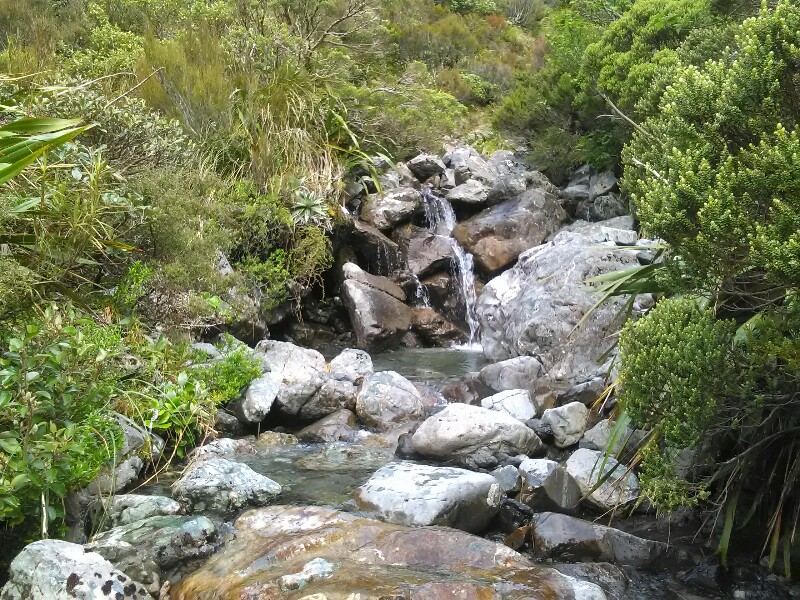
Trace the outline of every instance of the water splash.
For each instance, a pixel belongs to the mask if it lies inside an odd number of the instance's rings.
[[[475,291],[474,261],[472,255],[466,252],[451,235],[457,223],[456,216],[451,204],[445,199],[434,194],[429,186],[425,186],[422,190],[424,201],[424,209],[427,228],[431,233],[449,238],[453,249],[453,258],[452,263],[453,273],[459,284],[460,294],[465,307],[465,319],[469,329],[469,337],[468,344],[462,348],[476,351],[480,348],[479,341],[480,327],[476,311],[477,297]]]
[[[427,289],[422,283],[417,276],[417,275],[412,272],[411,274],[415,282],[416,286],[415,296],[416,298],[416,305],[425,308],[431,308],[430,297]]]

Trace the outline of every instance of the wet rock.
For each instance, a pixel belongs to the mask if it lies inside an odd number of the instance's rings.
[[[595,308],[589,317],[583,320],[598,301],[585,284],[587,278],[638,264],[632,253],[598,245],[588,238],[574,232],[561,232],[551,242],[523,253],[514,267],[488,283],[479,298],[476,309],[482,327],[481,340],[487,359],[504,360],[522,355],[535,356],[542,364],[550,385],[590,379],[604,368],[596,361],[613,343],[608,336],[620,326],[620,311],[625,298],[611,299]]]
[[[342,267],[346,278],[342,286],[342,294],[351,319],[359,348],[378,351],[397,347],[411,326],[411,310],[404,304],[405,296],[401,288],[386,278],[368,275],[351,262]]]
[[[376,228],[362,220],[354,220],[351,236],[353,242],[352,246],[359,262],[368,272],[386,276],[401,265],[400,249],[397,243],[389,238]]]
[[[464,339],[464,333],[433,308],[418,307],[413,309],[413,328],[423,339],[433,345],[445,347],[456,341]]]
[[[98,553],[120,569],[144,584],[152,594],[157,594],[164,581],[177,581],[186,573],[195,569],[214,552],[218,541],[215,526],[211,520],[203,516],[155,516],[116,527],[95,537],[91,543],[86,546],[88,550]]]
[[[346,348],[330,362],[330,372],[336,377],[348,380],[356,384],[360,384],[364,379],[373,373],[373,365],[372,360],[369,354],[363,350]]]
[[[406,462],[398,462],[386,465],[373,474],[367,482],[356,491],[356,500],[360,508],[378,512],[387,522],[412,526],[442,525],[471,532],[480,532],[485,528],[497,512],[503,494],[493,476],[451,467],[435,467]]]
[[[351,410],[343,409],[326,416],[320,420],[304,428],[297,433],[297,438],[304,442],[318,443],[319,442],[352,441],[355,437],[357,433],[357,424],[355,415]]]
[[[544,443],[551,444],[554,440],[553,431],[549,424],[544,423],[541,419],[535,418],[527,421],[526,425],[536,433]]]
[[[279,386],[274,402],[274,408],[287,415],[297,415],[301,409],[314,395],[322,384],[326,366],[325,358],[317,351],[300,347],[290,343],[271,340],[262,340],[256,347],[257,356],[261,359],[265,377]]]
[[[512,389],[495,394],[481,400],[481,406],[491,410],[503,412],[523,422],[524,422],[536,416],[536,409],[527,390],[521,389]]]
[[[590,563],[567,563],[553,564],[554,568],[563,574],[577,579],[594,583],[600,587],[613,599],[625,599],[628,586],[628,578],[624,571],[614,564],[602,562],[592,562]]]
[[[519,469],[512,465],[507,465],[497,468],[490,473],[495,479],[501,490],[505,493],[516,493],[520,488],[520,476]]]
[[[246,424],[257,424],[264,420],[271,409],[281,387],[281,383],[273,379],[274,374],[268,374],[252,381],[242,397],[232,402],[231,407],[239,421]]]
[[[632,503],[639,497],[639,482],[635,474],[631,472],[626,473],[627,469],[612,456],[605,457],[603,452],[586,449],[578,449],[570,457],[565,464],[566,471],[576,480],[583,494],[589,494],[587,501],[602,511],[606,511],[626,506]],[[589,493],[601,477],[605,477],[609,472],[610,476],[595,490]]]
[[[186,504],[190,511],[197,512],[205,511],[223,514],[229,514],[249,506],[262,506],[268,504],[281,492],[281,486],[270,479],[253,471],[249,466],[222,458],[214,457],[196,461],[188,465],[179,479],[173,484],[172,493],[174,498]]]
[[[148,594],[144,586],[116,568],[111,563],[95,552],[88,552],[80,545],[58,540],[40,540],[27,545],[11,563],[8,582],[0,593],[1,600],[118,600],[147,598]]]
[[[419,278],[444,270],[449,269],[454,254],[452,238],[433,234],[426,229],[412,225],[407,225],[396,230],[394,236],[397,240],[409,270]]]
[[[449,461],[469,467],[493,468],[509,457],[534,454],[541,450],[541,442],[534,432],[518,420],[502,412],[494,411],[480,407],[461,404],[450,404],[440,412],[430,417],[422,423],[412,437],[412,446],[415,452],[425,456]]]
[[[370,195],[362,202],[360,218],[379,230],[385,231],[390,230],[398,224],[410,220],[412,216],[421,209],[423,200],[421,193],[416,189],[408,187],[400,187],[377,194]]]
[[[499,203],[458,224],[453,231],[453,235],[464,248],[475,257],[476,266],[485,272],[492,273],[513,263],[521,253],[544,242],[548,235],[557,231],[566,216],[555,196],[540,189],[531,188],[516,198]]]
[[[450,528],[413,528],[381,522],[320,507],[272,507],[246,513],[236,521],[237,538],[229,543],[205,565],[172,589],[172,600],[255,597],[283,600],[298,598],[297,591],[282,591],[278,580],[288,573],[299,573],[313,559],[321,559],[338,566],[329,577],[309,582],[302,592],[306,600],[328,598],[368,599],[380,594],[381,598],[412,598],[416,600],[440,600],[457,598],[519,600],[574,598],[574,586],[564,577],[550,569],[540,567],[505,546]],[[464,589],[471,592],[477,589],[480,595],[463,596]]]
[[[453,159],[451,163],[454,169],[454,177],[457,185],[462,184],[469,180],[477,180],[492,188],[500,175],[500,171],[482,156],[474,151],[468,155],[454,155]]]
[[[385,430],[410,422],[419,420],[424,417],[425,411],[420,394],[413,384],[394,371],[377,372],[367,378],[363,384],[358,394],[356,404],[356,412],[361,422],[370,427]]]
[[[577,562],[590,561],[611,562],[616,564],[642,568],[650,567],[666,557],[668,549],[666,544],[637,537],[619,530],[565,515],[549,512],[534,515],[532,532],[534,544],[533,552],[536,557]]]
[[[588,422],[589,411],[585,405],[579,402],[573,402],[560,407],[545,410],[542,416],[542,421],[550,426],[553,433],[556,447],[565,448],[577,443],[582,437]]]
[[[471,179],[455,187],[446,193],[446,199],[455,206],[480,206],[488,203],[490,188],[478,180]]]
[[[282,576],[278,580],[278,584],[282,591],[286,592],[294,590],[298,590],[306,587],[313,582],[331,577],[339,566],[321,558],[315,558],[304,565],[300,572]]]
[[[228,457],[244,454],[255,454],[254,438],[251,436],[243,438],[221,438],[209,441],[206,443],[193,449],[189,454],[189,458]]]
[[[576,481],[555,461],[544,459],[527,459],[518,466],[521,478],[521,487],[518,500],[526,504],[537,511],[573,511],[578,505],[581,498],[581,491]]]
[[[92,506],[92,530],[97,531],[131,523],[155,516],[171,516],[183,514],[183,508],[178,502],[170,498],[162,496],[153,496],[138,494],[119,494],[112,497],[99,500]]]
[[[413,158],[407,162],[407,167],[414,175],[418,179],[423,182],[432,177],[444,173],[446,169],[445,165],[439,157],[429,154],[422,154]]]

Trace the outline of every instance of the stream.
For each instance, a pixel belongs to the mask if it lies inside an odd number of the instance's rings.
[[[350,512],[359,512],[353,500],[353,491],[361,485],[379,468],[395,459],[392,446],[381,436],[363,432],[363,439],[355,443],[311,444],[264,446],[254,454],[240,455],[235,459],[279,483],[283,488],[280,503],[301,506],[320,506]],[[433,349],[406,349],[374,355],[375,371],[394,370],[414,382],[439,385],[454,380],[469,372],[477,370],[485,363],[482,354],[473,348]],[[651,573],[635,569],[623,568],[628,579],[627,590],[620,595],[608,595],[609,599],[650,600],[718,600],[724,598],[745,598],[749,600],[768,600],[775,597],[768,592],[762,593],[715,595],[703,589],[702,584],[688,586],[685,580],[681,583],[670,573]],[[161,475],[158,480],[140,488],[138,494],[169,495],[171,485],[180,472],[176,469]],[[629,520],[627,528],[621,519],[613,524],[628,530],[646,530],[653,517],[638,516]],[[483,536],[501,542],[504,534],[490,528]],[[583,514],[583,518],[591,520],[597,515]],[[691,535],[680,538],[689,543]]]

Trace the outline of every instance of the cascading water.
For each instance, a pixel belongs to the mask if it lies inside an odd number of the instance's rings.
[[[422,190],[427,228],[431,233],[449,238],[453,248],[453,270],[459,284],[460,294],[465,306],[465,319],[469,329],[468,347],[475,348],[479,346],[479,323],[476,310],[477,299],[475,289],[474,261],[472,255],[465,251],[452,236],[452,232],[457,223],[455,212],[448,201],[432,193],[431,189],[426,186]]]

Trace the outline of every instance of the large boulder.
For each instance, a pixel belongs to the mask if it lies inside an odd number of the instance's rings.
[[[10,565],[8,582],[0,593],[0,600],[140,600],[149,596],[145,586],[133,580],[97,553],[86,551],[83,546],[63,541],[47,539],[34,542],[26,546]]]
[[[432,234],[426,229],[412,225],[407,225],[396,230],[394,236],[399,244],[409,270],[419,278],[444,270],[449,269],[454,255],[453,238]]]
[[[454,342],[465,339],[464,333],[450,321],[434,309],[427,307],[419,307],[413,309],[413,329],[427,342],[436,346],[448,346]]]
[[[367,377],[373,373],[373,365],[372,360],[369,354],[363,350],[346,348],[329,363],[329,370],[335,377],[348,380],[355,384],[359,384]]]
[[[282,491],[279,484],[256,472],[246,465],[217,457],[195,460],[188,465],[179,479],[173,484],[172,491],[173,497],[187,505],[191,511],[197,512],[206,511],[224,515],[231,514],[247,507],[266,505],[275,499]]]
[[[385,235],[379,230],[366,222],[356,219],[353,223],[353,229],[351,233],[352,241],[352,247],[359,261],[369,272],[382,275],[388,275],[401,265],[400,249],[397,243]]]
[[[488,409],[505,413],[523,422],[527,421],[536,416],[537,411],[528,391],[524,389],[514,389],[497,393],[481,400],[481,406]]]
[[[97,536],[86,546],[88,550],[96,552],[148,587],[150,593],[157,594],[165,581],[175,582],[201,565],[214,551],[218,544],[216,527],[210,519],[204,516],[154,516],[146,519],[118,526]]]
[[[579,402],[572,402],[563,406],[545,410],[541,417],[543,422],[550,426],[553,433],[555,444],[558,448],[565,448],[577,443],[584,434],[588,422],[589,410],[585,405]]]
[[[407,162],[407,167],[419,181],[423,182],[434,176],[439,175],[444,173],[446,169],[444,162],[438,157],[430,154],[422,154],[413,158]]]
[[[528,505],[536,511],[552,510],[559,511],[573,511],[578,505],[581,498],[581,490],[576,481],[557,462],[546,459],[529,459],[522,462],[519,466],[521,485],[518,500]]]
[[[405,462],[387,464],[372,475],[368,481],[356,491],[356,500],[360,508],[378,512],[387,522],[413,526],[441,525],[472,532],[479,532],[485,529],[498,510],[502,497],[502,493],[494,476],[452,467],[437,467]]]
[[[274,374],[270,373],[252,381],[243,396],[233,401],[230,407],[238,420],[246,424],[257,424],[265,419],[281,389],[282,384],[274,379]]]
[[[183,508],[176,500],[163,496],[155,496],[139,494],[119,494],[108,498],[100,499],[92,507],[92,529],[97,531],[128,524],[155,516],[175,516],[183,513]]]
[[[520,356],[484,366],[479,373],[479,377],[482,382],[495,392],[519,389],[533,390],[543,370],[541,362],[533,356]]]
[[[464,248],[474,256],[477,267],[488,273],[493,273],[513,263],[521,253],[542,243],[549,235],[557,230],[566,218],[566,214],[555,196],[538,188],[532,188],[515,198],[497,204],[458,224],[453,231],[453,235]]]
[[[412,449],[418,454],[474,468],[492,468],[509,459],[521,455],[531,455],[540,451],[542,447],[541,441],[532,430],[517,419],[505,413],[480,407],[463,404],[450,404],[441,411],[424,421],[412,436]]]
[[[313,397],[322,385],[326,371],[326,362],[323,356],[317,351],[297,346],[291,343],[272,340],[263,340],[256,345],[256,356],[260,358],[265,376],[259,382],[269,380],[279,385],[273,408],[286,415],[296,416],[307,402]],[[239,409],[237,416],[243,411]]]
[[[664,543],[643,539],[613,528],[593,523],[569,516],[550,512],[543,512],[534,515],[532,531],[534,555],[539,558],[580,562],[598,561],[643,568],[654,566],[659,560],[667,557],[669,547]]]
[[[583,494],[587,494],[587,502],[604,512],[627,506],[635,502],[639,495],[639,484],[637,476],[629,471],[612,456],[606,456],[603,452],[581,448],[571,455],[565,464],[566,471],[576,480]],[[606,479],[594,489],[597,484],[602,478]]]
[[[316,443],[321,442],[323,443],[341,441],[353,441],[358,434],[356,416],[351,410],[341,409],[300,430],[297,434],[298,439],[304,442]]]
[[[326,373],[323,377],[322,384],[316,392],[300,409],[297,414],[298,418],[302,421],[313,421],[343,409],[354,410],[355,402],[358,391],[358,386],[346,378],[338,378]]]
[[[425,410],[420,393],[412,383],[394,371],[386,371],[372,374],[365,380],[360,389],[356,401],[356,412],[361,422],[368,426],[381,430],[387,430],[409,422],[421,420],[424,416]]]
[[[515,266],[489,282],[479,297],[476,309],[481,325],[481,340],[486,356],[493,360],[503,360],[522,355],[535,356],[541,363],[552,386],[563,385],[569,388],[574,382],[587,380],[603,370],[596,360],[609,350],[614,343],[611,334],[621,325],[621,310],[626,298],[610,299],[596,307],[597,299],[585,282],[589,278],[638,264],[634,253],[612,246],[599,245],[583,235],[572,232],[560,232],[551,242],[523,253]]]
[[[405,295],[400,287],[389,279],[368,274],[352,263],[346,263],[343,268],[345,279],[342,285],[342,294],[352,322],[358,346],[363,349],[378,351],[396,348],[411,326],[412,317],[410,308],[404,304]]]
[[[408,187],[400,187],[377,194],[370,195],[363,201],[360,218],[376,228],[383,231],[390,230],[398,224],[410,220],[412,216],[421,209],[423,200],[421,193],[416,189]]]
[[[630,216],[620,216],[596,222],[591,222],[584,220],[578,220],[564,227],[563,230],[581,234],[593,243],[600,244],[609,242],[623,246],[637,245],[639,239],[634,227],[634,219]]]
[[[171,590],[172,600],[200,600],[259,597],[273,600],[343,598],[409,598],[413,600],[473,599],[542,600],[575,598],[575,585],[554,570],[539,566],[506,546],[451,528],[427,527],[409,527],[377,521],[321,507],[289,507],[283,506],[250,511],[234,522],[238,535],[198,571],[187,577]],[[301,579],[305,582],[301,593],[293,583]]]

